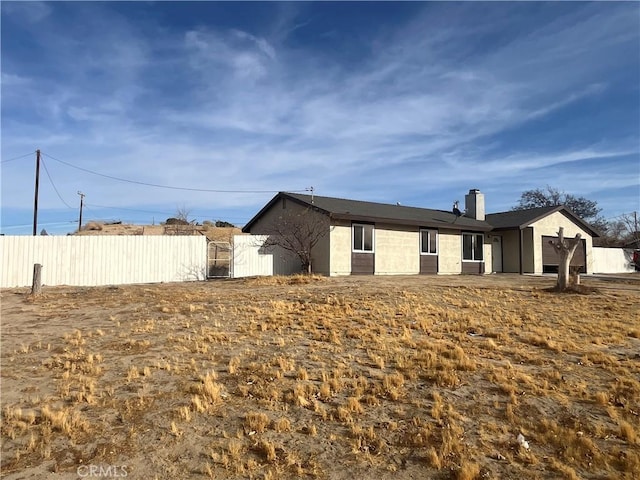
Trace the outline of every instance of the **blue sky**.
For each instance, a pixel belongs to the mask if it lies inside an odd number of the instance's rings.
[[[51,233],[67,233],[76,227],[80,191],[86,193],[84,218],[156,224],[185,207],[197,221],[221,219],[243,226],[278,190],[297,191],[313,186],[316,194],[449,210],[471,187],[483,190],[489,213],[511,209],[523,191],[548,185],[597,201],[607,218],[640,209],[640,3],[441,2],[368,3],[72,2],[1,2],[2,60],[1,232],[8,234],[32,233],[35,149],[41,149],[46,169],[40,172],[39,227]],[[95,175],[70,166],[138,182],[201,189],[241,191],[232,193],[154,188]]]

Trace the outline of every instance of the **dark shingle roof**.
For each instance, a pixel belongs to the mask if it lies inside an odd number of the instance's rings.
[[[447,211],[379,203],[292,193],[280,192],[248,222],[242,230],[246,233],[250,232],[251,226],[281,198],[287,198],[305,206],[311,207],[337,219],[354,221],[387,223],[391,224],[464,230],[487,231],[523,228],[553,213],[561,211],[584,230],[590,232],[592,236],[597,237],[599,233],[565,206],[553,206],[488,214],[485,221],[479,221],[466,216],[459,217]]]
[[[555,212],[561,212],[577,224],[584,230],[589,232],[592,236],[597,237],[601,235],[590,225],[575,214],[568,208],[562,205],[556,206],[539,207],[523,210],[517,210],[490,214],[486,215],[486,220],[494,229],[499,230],[519,228],[524,228],[541,219]]]
[[[381,222],[402,225],[411,225],[429,227],[449,228],[459,230],[466,230],[489,231],[493,227],[484,221],[480,221],[467,217],[457,217],[451,212],[430,209],[361,201],[319,196],[313,196],[313,204],[311,195],[280,192],[255,216],[251,219],[242,230],[248,232],[254,222],[280,198],[288,198],[310,207],[314,207],[336,219],[368,222]]]
[[[517,210],[490,214],[486,215],[486,219],[495,229],[508,228],[522,228],[532,223],[537,220],[563,208],[562,206],[550,206],[546,207],[541,207],[523,210]]]

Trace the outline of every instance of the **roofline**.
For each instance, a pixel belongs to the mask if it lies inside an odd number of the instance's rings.
[[[358,221],[374,223],[376,222],[394,225],[402,225],[422,227],[445,228],[456,230],[479,231],[488,232],[492,230],[492,228],[489,224],[485,225],[464,225],[453,222],[440,221],[442,222],[432,221],[404,220],[393,218],[374,216],[367,216],[346,214],[342,213],[340,214],[332,213],[330,215],[332,219],[341,220]]]
[[[569,208],[565,206],[562,206],[562,210],[575,220],[585,231],[590,232],[592,237],[601,237],[601,233],[592,226],[577,215]]]
[[[305,202],[297,198],[292,196],[286,192],[278,192],[261,210],[248,221],[242,229],[242,233],[250,233],[250,229],[260,217],[274,205],[278,200],[282,198],[286,198],[300,205],[308,207],[313,207],[315,211],[327,215],[331,213],[310,203]]]
[[[339,213],[333,212],[317,207],[311,203],[300,200],[283,192],[280,192],[302,205],[312,206],[322,213],[329,215],[331,219],[370,222],[372,223],[377,222],[398,225],[404,225],[439,228],[444,226],[454,229],[473,231],[471,230],[488,232],[492,229],[491,225],[486,221],[481,221],[469,218],[469,219],[484,223],[486,225],[477,225],[473,226],[456,224],[455,222],[437,221],[402,220],[394,217],[371,216],[363,215],[355,215],[348,213]],[[324,197],[339,200],[381,205],[384,206],[392,206],[392,204],[377,202],[370,202],[334,197]],[[408,208],[418,210],[425,210],[436,211],[442,213],[451,214],[451,212],[444,211],[411,206],[399,206],[402,208]]]
[[[554,213],[561,212],[566,213],[569,217],[586,231],[590,232],[593,237],[601,237],[600,233],[590,225],[579,217],[571,210],[567,207],[563,205],[559,205],[540,215],[522,224],[511,227],[492,227],[488,220],[478,222],[486,223],[483,225],[467,225],[457,224],[454,222],[439,221],[424,222],[416,220],[402,220],[395,218],[372,216],[353,215],[346,213],[333,213],[317,206],[312,203],[302,200],[286,192],[278,192],[257,214],[252,217],[242,229],[242,233],[250,233],[250,229],[263,214],[271,208],[280,198],[285,198],[302,206],[313,208],[316,211],[337,220],[342,220],[385,223],[395,225],[403,225],[423,227],[443,228],[447,228],[455,230],[480,231],[485,232],[510,230],[517,228],[521,230],[538,221]],[[498,212],[488,215],[493,215],[508,212]]]
[[[554,213],[558,212],[564,208],[566,208],[564,206],[560,205],[559,205],[545,213],[537,216],[525,223],[520,225],[519,226],[520,229],[526,228],[527,226],[540,220]]]
[[[573,211],[564,205],[559,205],[544,213],[526,222],[515,227],[503,227],[493,228],[494,231],[501,231],[510,230],[517,227],[521,230],[538,221],[554,213],[560,212],[564,212],[567,214],[586,231],[590,232],[593,237],[601,237],[600,233],[574,213]],[[508,212],[498,212],[495,214],[506,213]]]
[[[439,222],[436,221],[426,222],[414,220],[402,220],[394,218],[371,216],[353,215],[346,213],[332,213],[313,204],[295,197],[286,192],[278,192],[257,214],[252,217],[242,229],[242,233],[250,233],[251,228],[263,214],[267,212],[279,199],[284,198],[306,207],[311,207],[318,212],[328,216],[333,219],[340,220],[371,222],[377,222],[398,225],[405,225],[422,227],[447,228],[457,230],[479,231],[488,232],[492,230],[492,226],[485,221],[485,225],[463,225],[445,221]],[[416,208],[421,209],[418,207],[411,207]]]

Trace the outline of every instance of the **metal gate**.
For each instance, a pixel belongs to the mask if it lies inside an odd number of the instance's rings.
[[[208,259],[207,278],[222,278],[231,276],[231,270],[232,248],[230,242],[211,241],[208,245]]]

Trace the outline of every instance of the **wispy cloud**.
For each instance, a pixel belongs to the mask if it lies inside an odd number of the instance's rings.
[[[0,9],[3,15],[10,15],[30,24],[36,24],[47,18],[52,13],[52,7],[46,2],[39,1],[21,2],[13,1],[15,2],[2,2]]]
[[[388,7],[410,9],[412,13],[365,28],[357,24],[359,4],[353,4],[353,30],[344,22],[328,24],[322,15],[332,4],[293,6],[274,4],[260,29],[237,20],[205,20],[192,11],[199,4],[189,4],[175,23],[165,16],[163,5],[50,4],[27,11],[3,5],[3,62],[2,83],[3,157],[38,148],[87,168],[154,183],[253,190],[295,189],[313,185],[319,193],[393,202],[413,197],[426,206],[436,206],[444,189],[458,196],[472,186],[494,192],[496,205],[515,200],[523,188],[535,188],[554,167],[569,173],[555,176],[566,190],[578,178],[587,195],[595,186],[597,160],[606,165],[614,159],[621,169],[638,173],[638,53],[637,5],[563,4],[431,4]],[[71,196],[81,186],[99,203],[138,206],[166,203],[241,210],[246,220],[267,196],[213,195],[156,191],[85,176],[56,165],[58,188]],[[2,211],[29,203],[30,168],[3,167]],[[43,64],[39,71],[23,60],[20,41],[37,27],[41,34],[30,48]],[[610,172],[616,186],[638,184],[637,177]],[[321,47],[337,38],[347,39],[338,50]],[[322,33],[331,30],[336,33],[330,39]],[[621,100],[635,98],[635,106]],[[587,161],[591,170],[579,169]]]

